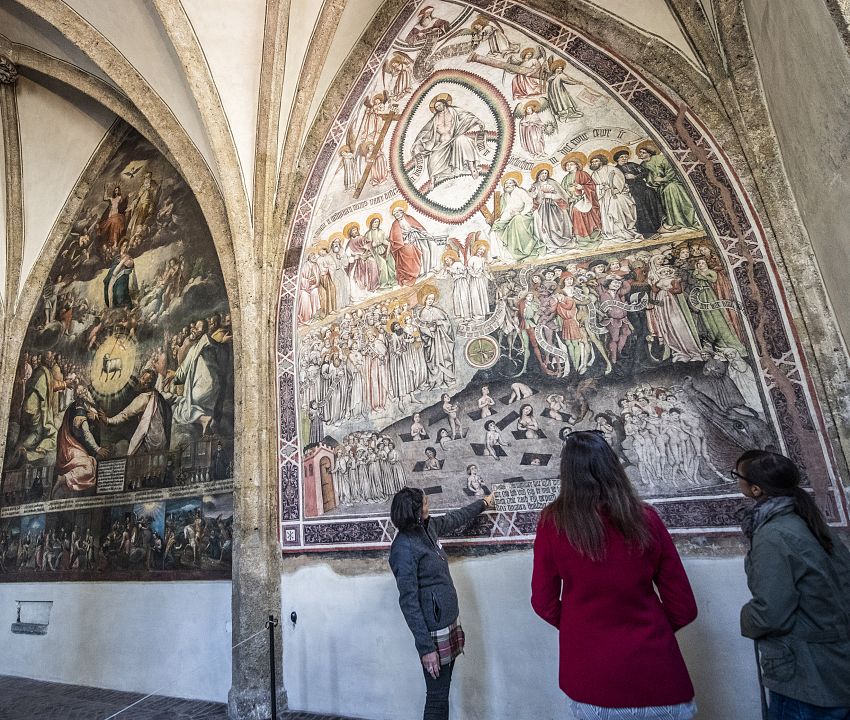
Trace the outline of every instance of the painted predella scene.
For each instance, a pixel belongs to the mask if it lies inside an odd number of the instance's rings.
[[[232,546],[233,357],[229,309],[222,274],[209,231],[194,197],[172,166],[144,139],[130,132],[93,182],[61,247],[28,328],[19,361],[12,399],[0,499],[0,580],[229,577]]]
[[[419,5],[385,54],[347,122],[312,206],[296,282],[294,358],[301,458],[301,517],[308,543],[331,545],[359,539],[348,520],[388,517],[390,497],[404,485],[421,487],[437,509],[455,508],[495,489],[498,510],[537,510],[555,495],[562,438],[573,429],[601,431],[615,450],[636,488],[647,499],[723,496],[736,492],[728,470],[744,448],[779,446],[773,413],[766,401],[750,333],[724,255],[710,233],[688,183],[669,155],[605,88],[555,50],[504,22],[458,2],[432,2]]]

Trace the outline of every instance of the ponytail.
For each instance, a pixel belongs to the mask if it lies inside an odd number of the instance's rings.
[[[791,460],[781,454],[760,450],[751,450],[742,454],[735,465],[746,472],[745,480],[750,484],[759,486],[767,497],[791,497],[794,501],[794,510],[804,521],[815,538],[827,553],[831,555],[833,548],[833,540],[823,514],[810,494],[800,486],[801,479],[799,469]]]
[[[826,552],[831,555],[833,548],[833,541],[822,513],[811,495],[798,485],[793,491],[794,505],[795,512],[805,521],[809,529]]]

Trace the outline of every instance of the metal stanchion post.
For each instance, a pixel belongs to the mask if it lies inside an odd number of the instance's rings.
[[[269,633],[269,649],[270,671],[271,709],[271,716],[272,720],[278,720],[277,708],[276,685],[275,645],[274,633],[278,623],[273,614],[270,614],[266,623]]]

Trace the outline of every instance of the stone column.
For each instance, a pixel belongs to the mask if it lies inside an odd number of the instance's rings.
[[[0,310],[0,339],[7,349],[0,356],[0,378],[10,380],[0,384],[0,407],[7,413],[10,403],[14,376],[17,365],[17,353],[8,352],[11,327],[16,306],[24,239],[21,149],[18,122],[18,115],[15,83],[18,77],[17,67],[7,56],[0,54],[0,151],[4,154],[5,176],[0,178],[0,182],[5,183],[5,225],[6,247],[0,249],[6,255],[6,267],[5,278],[0,278],[3,285],[5,304]],[[0,456],[5,452],[7,416],[0,419]]]
[[[276,416],[272,396],[268,389],[274,387],[273,342],[273,316],[267,309],[267,287],[276,287],[275,283],[262,281],[262,270],[253,263],[243,269],[241,295],[244,300],[239,315],[242,327],[236,329],[241,345],[236,354],[235,383],[236,419],[236,451],[234,499],[234,543],[232,593],[232,653],[232,685],[229,695],[229,717],[233,720],[263,720],[271,717],[268,640],[267,631],[250,640],[250,636],[262,629],[269,614],[279,618],[281,610],[280,579],[280,550],[277,519]],[[286,708],[286,699],[282,683],[282,645],[279,625],[276,631],[276,663],[279,712]]]

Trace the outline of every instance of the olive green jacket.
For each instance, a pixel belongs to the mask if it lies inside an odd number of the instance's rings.
[[[823,707],[850,707],[850,551],[833,532],[834,548],[831,555],[825,552],[800,516],[787,506],[778,508],[767,516],[755,530],[745,565],[749,588],[754,598],[741,609],[741,634],[759,642],[764,687],[789,697]]]

